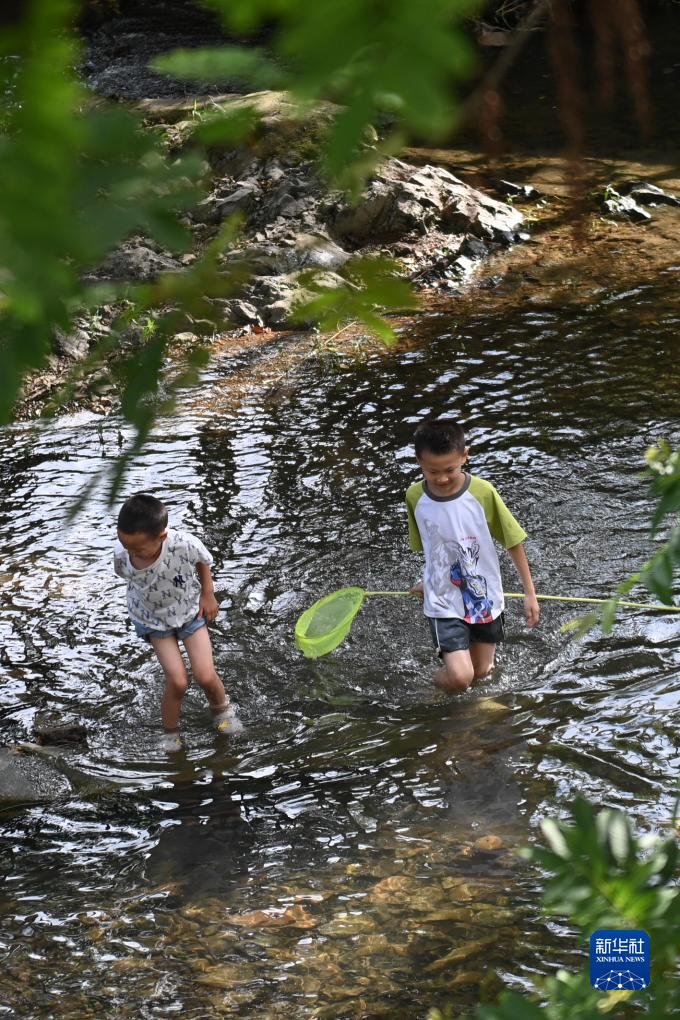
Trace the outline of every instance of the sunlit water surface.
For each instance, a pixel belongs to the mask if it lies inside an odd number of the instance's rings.
[[[454,998],[461,1012],[502,985],[522,987],[533,974],[580,965],[582,948],[566,928],[540,919],[538,878],[513,855],[546,814],[561,815],[576,792],[628,811],[641,829],[662,829],[670,820],[679,757],[680,619],[628,611],[608,638],[597,631],[578,644],[559,631],[574,608],[544,605],[541,626],[529,633],[516,602],[509,607],[508,639],[493,677],[461,698],[446,698],[432,689],[433,653],[418,604],[409,599],[372,600],[364,606],[346,643],[328,658],[308,662],[292,646],[297,615],[320,595],[345,585],[402,590],[419,577],[420,557],[408,551],[403,491],[417,476],[410,443],[415,425],[430,412],[457,414],[470,428],[473,471],[492,480],[530,534],[527,546],[539,592],[605,596],[650,553],[651,502],[639,474],[645,448],[661,435],[679,443],[677,312],[662,281],[578,310],[527,305],[503,315],[480,310],[470,322],[439,312],[410,325],[397,352],[337,363],[311,357],[278,389],[255,388],[238,403],[228,397],[234,361],[219,361],[171,421],[162,421],[129,475],[125,490],[149,489],[168,501],[173,526],[194,530],[216,555],[216,587],[224,609],[212,631],[216,661],[247,728],[239,741],[215,736],[200,691],[190,690],[184,710],[185,751],[172,757],[157,750],[160,669],[127,622],[123,587],[110,569],[115,520],[99,487],[71,527],[63,516],[74,494],[116,455],[127,431],[119,420],[82,413],[38,429],[24,424],[5,430],[1,442],[2,743],[29,741],[35,712],[52,707],[84,719],[88,746],[59,751],[63,784],[56,798],[4,813],[0,1015],[23,1017],[280,1017],[414,1017]],[[503,557],[507,589],[518,589],[509,559]]]

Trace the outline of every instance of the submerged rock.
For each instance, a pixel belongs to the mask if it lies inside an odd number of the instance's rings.
[[[87,732],[86,727],[80,720],[63,715],[56,711],[43,711],[37,713],[34,720],[33,729],[34,734],[40,744],[67,744],[82,743],[86,742]]]
[[[5,806],[38,803],[51,800],[70,792],[71,785],[54,764],[44,759],[25,755],[15,748],[0,748],[0,804]]]
[[[246,928],[277,927],[290,926],[306,929],[316,927],[318,922],[300,903],[283,908],[270,908],[251,911],[245,914],[237,915],[227,915],[224,919],[226,923]]]

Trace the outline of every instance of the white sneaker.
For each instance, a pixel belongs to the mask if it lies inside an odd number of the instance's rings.
[[[182,743],[179,731],[169,732],[164,732],[159,737],[158,744],[159,749],[169,753],[181,750],[182,746]]]
[[[244,728],[243,724],[238,717],[233,703],[229,702],[225,709],[213,716],[213,726],[219,733],[227,735],[234,735],[242,732]]]

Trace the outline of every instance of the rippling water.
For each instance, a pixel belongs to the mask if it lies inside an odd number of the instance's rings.
[[[537,880],[512,854],[546,813],[559,813],[578,790],[603,805],[624,806],[643,829],[667,823],[679,761],[680,622],[670,616],[626,613],[608,638],[596,632],[577,644],[559,631],[574,609],[544,604],[540,629],[527,632],[517,602],[509,610],[509,636],[493,678],[459,698],[447,698],[432,689],[433,655],[418,605],[407,599],[371,600],[362,610],[345,645],[327,659],[305,661],[290,640],[298,613],[336,586],[402,589],[419,577],[419,557],[407,550],[403,491],[416,476],[410,443],[415,424],[429,412],[456,414],[469,425],[473,471],[492,480],[531,535],[527,545],[539,592],[605,596],[650,553],[650,500],[639,474],[645,447],[662,436],[679,443],[677,307],[664,287],[648,285],[579,308],[523,307],[429,314],[405,326],[398,349],[359,360],[300,357],[281,386],[232,387],[239,364],[223,357],[171,421],[162,421],[130,473],[126,490],[151,489],[168,501],[172,525],[194,530],[216,554],[216,587],[224,608],[212,632],[217,664],[247,726],[242,739],[215,737],[200,692],[191,689],[184,708],[185,753],[168,758],[156,749],[161,682],[158,666],[126,622],[124,590],[110,570],[115,521],[100,487],[71,527],[63,515],[74,493],[115,457],[127,434],[121,421],[82,413],[39,429],[20,424],[1,435],[2,742],[30,741],[34,713],[47,707],[81,715],[88,728],[87,748],[60,751],[58,796],[4,814],[0,1014],[22,1016],[115,1016],[413,1017],[454,997],[462,1009],[505,984],[521,987],[533,973],[578,964],[581,951],[566,929],[540,920]],[[518,587],[506,557],[506,587]]]

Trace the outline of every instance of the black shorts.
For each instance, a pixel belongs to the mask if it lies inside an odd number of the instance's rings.
[[[460,618],[427,618],[434,644],[440,657],[443,653],[463,650],[468,650],[471,643],[491,643],[496,644],[504,641],[504,616],[502,612],[496,619],[488,623],[471,624]]]

